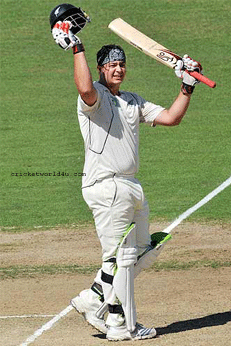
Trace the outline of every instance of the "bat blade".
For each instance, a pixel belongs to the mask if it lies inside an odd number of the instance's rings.
[[[181,59],[181,57],[175,55],[162,45],[158,43],[130,25],[120,18],[117,18],[110,23],[108,27],[111,30],[119,36],[124,40],[142,52],[148,55],[166,65],[170,67],[170,68],[174,68],[176,64],[178,59]]]
[[[139,50],[149,56],[155,59],[161,63],[173,69],[175,68],[177,61],[182,59],[180,56],[172,52],[165,47],[144,34],[120,18],[117,18],[111,22],[107,27],[124,40]],[[212,88],[216,86],[215,82],[202,75],[196,72],[190,72],[189,74],[193,76],[197,79],[206,84]]]

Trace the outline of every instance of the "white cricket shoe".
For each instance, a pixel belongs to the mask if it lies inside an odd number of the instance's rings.
[[[87,290],[82,291],[79,295],[71,300],[71,304],[84,318],[89,324],[99,331],[105,334],[107,333],[108,329],[106,326],[103,316],[102,318],[97,317],[96,313],[101,306],[102,306],[102,302],[99,301],[98,295],[94,293],[91,289],[87,289]]]
[[[109,327],[108,331],[106,336],[108,340],[112,341],[133,340],[140,340],[154,338],[156,335],[156,330],[153,328],[146,328],[142,325],[138,323],[137,323],[134,331],[130,333],[127,329],[125,323],[121,326],[117,327]]]

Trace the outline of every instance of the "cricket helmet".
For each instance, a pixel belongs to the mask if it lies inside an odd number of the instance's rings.
[[[80,8],[78,8],[72,5],[67,3],[64,3],[57,6],[51,11],[50,16],[50,20],[51,30],[56,23],[56,22],[61,21],[70,21],[73,25],[71,29],[74,34],[75,34],[82,30],[84,26],[85,26],[87,22],[90,22],[90,19],[88,15]]]

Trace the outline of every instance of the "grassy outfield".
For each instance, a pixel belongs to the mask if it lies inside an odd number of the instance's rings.
[[[100,265],[93,265],[83,266],[75,264],[77,265],[51,265],[29,266],[9,266],[4,268],[0,268],[0,280],[22,278],[31,278],[40,275],[46,275],[69,274],[84,274],[86,275],[94,273],[100,269]],[[204,260],[199,260],[195,261],[191,261],[183,263],[179,261],[175,261],[155,262],[152,268],[156,271],[171,271],[188,270],[196,268],[202,268],[209,267],[215,269],[230,267],[231,265],[231,261]]]
[[[230,61],[231,51],[229,14],[231,10],[230,0],[154,0],[133,1],[99,0],[72,1],[74,5],[82,7],[90,16],[92,21],[79,35],[84,42],[87,57],[94,79],[97,79],[95,53],[104,43],[119,43],[126,49],[128,73],[122,89],[136,92],[148,100],[166,107],[170,106],[179,91],[180,81],[175,77],[174,72],[134,49],[107,29],[109,22],[117,17],[121,17],[157,41],[181,55],[187,53],[202,63],[206,75],[217,82],[217,88],[213,89],[201,84],[197,86],[187,114],[179,127],[170,128],[141,126],[140,133],[140,170],[138,176],[142,183],[150,205],[150,220],[163,219],[170,221],[200,200],[230,176],[231,141],[230,98]],[[47,226],[81,224],[92,221],[91,214],[84,202],[81,193],[81,176],[84,159],[84,149],[76,114],[76,104],[77,94],[73,79],[73,58],[71,52],[65,52],[54,43],[50,32],[49,21],[50,11],[60,2],[48,0],[19,1],[3,0],[1,4],[1,109],[1,215],[0,226],[7,229],[11,227],[29,229],[35,226]],[[230,204],[231,188],[229,187],[206,205],[192,215],[191,219],[205,219],[231,221]]]

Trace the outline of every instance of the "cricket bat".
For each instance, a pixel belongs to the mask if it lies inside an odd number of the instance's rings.
[[[182,59],[180,56],[172,52],[163,46],[133,27],[122,19],[121,18],[117,18],[110,23],[107,27],[127,42],[133,46],[147,55],[155,59],[161,63],[173,69],[175,68],[177,61]],[[216,83],[203,75],[199,73],[194,71],[195,72],[187,72],[192,76],[196,78],[196,79],[212,88],[216,87]]]

